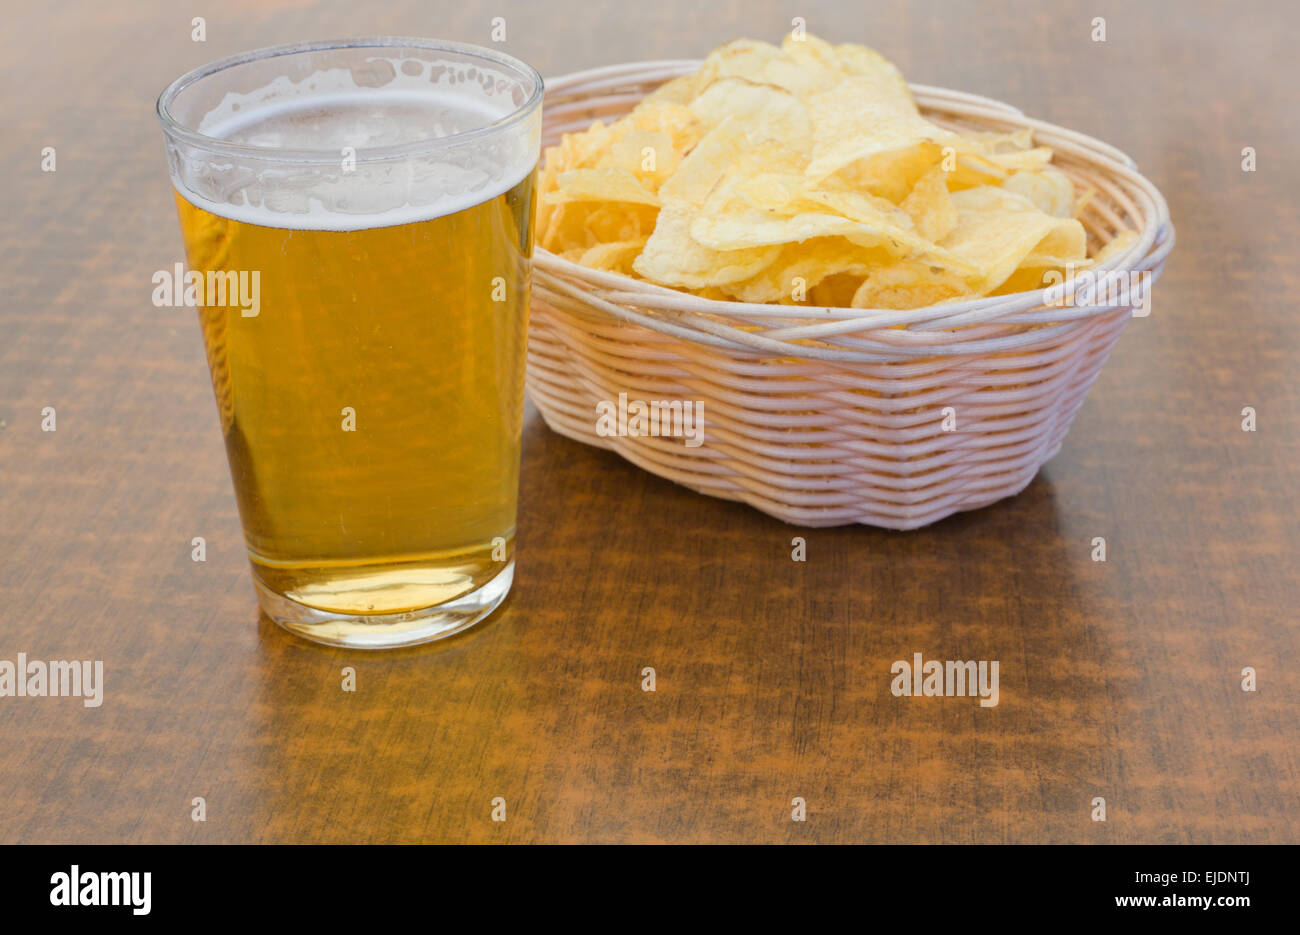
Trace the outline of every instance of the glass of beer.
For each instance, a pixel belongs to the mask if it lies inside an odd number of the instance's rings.
[[[185,303],[197,306],[257,597],[267,615],[291,631],[324,644],[377,648],[411,645],[456,633],[488,615],[508,595],[513,573],[535,169],[539,153],[542,80],[532,67],[498,52],[452,42],[382,38],[305,43],[264,49],[209,64],[177,79],[157,101],[187,256]]]

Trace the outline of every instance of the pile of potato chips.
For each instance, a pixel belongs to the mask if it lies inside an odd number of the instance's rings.
[[[669,81],[611,126],[599,122],[547,149],[539,184],[538,237],[541,246],[568,260],[710,298],[749,302],[908,310],[946,301],[1045,287],[1048,271],[1087,268],[1087,234],[1076,217],[1088,196],[1051,164],[1052,150],[1035,145],[1029,130],[1005,134],[953,132],[922,117],[898,68],[867,47],[791,35],[780,46],[739,39],[712,52],[698,72]]]

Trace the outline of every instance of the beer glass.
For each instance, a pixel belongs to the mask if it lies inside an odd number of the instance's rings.
[[[265,614],[289,630],[321,643],[375,648],[409,645],[451,635],[490,614],[510,590],[513,568],[535,171],[539,153],[542,80],[530,66],[498,52],[440,40],[381,38],[296,44],[265,49],[211,63],[174,81],[157,103],[187,257],[186,302],[197,306],[256,592]]]

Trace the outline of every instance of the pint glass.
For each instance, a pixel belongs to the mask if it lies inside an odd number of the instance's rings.
[[[512,583],[535,171],[539,151],[542,80],[531,67],[497,52],[449,42],[383,38],[309,43],[265,49],[210,64],[181,77],[157,101],[189,268],[185,284],[199,317],[255,587],[265,614],[293,632],[324,643],[375,648],[415,644],[455,633],[486,616],[504,599]]]

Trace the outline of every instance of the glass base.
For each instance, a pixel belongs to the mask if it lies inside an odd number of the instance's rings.
[[[269,617],[286,630],[317,643],[363,649],[387,649],[411,646],[444,638],[463,631],[486,617],[501,604],[511,589],[514,563],[512,558],[496,576],[475,590],[449,602],[402,613],[367,615],[336,614],[310,607],[272,591],[253,575],[260,606]]]

